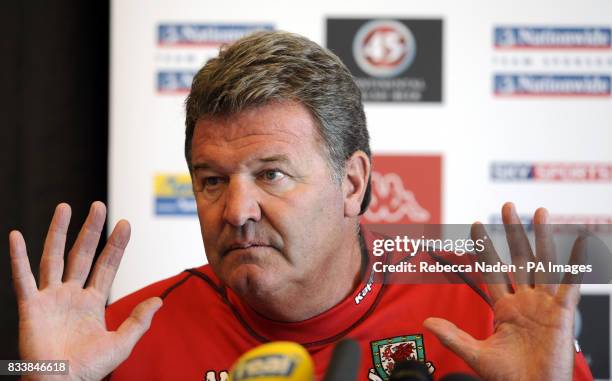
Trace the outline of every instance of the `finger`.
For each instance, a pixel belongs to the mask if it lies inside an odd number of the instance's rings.
[[[125,220],[120,220],[116,225],[108,239],[107,243],[104,248],[94,267],[93,273],[88,286],[93,288],[102,294],[106,301],[108,297],[110,289],[125,249],[130,239],[131,230],[129,222]]]
[[[476,368],[477,361],[480,351],[481,346],[480,342],[464,331],[460,329],[454,324],[446,320],[438,318],[429,318],[424,321],[423,325],[433,333],[440,341],[443,345],[452,351],[465,361],[469,365],[473,368]]]
[[[17,231],[12,231],[9,235],[9,241],[12,275],[17,298],[18,302],[27,300],[37,292],[37,288],[35,279],[32,273],[27,253],[25,242],[21,233]]]
[[[67,269],[63,279],[66,281],[72,281],[77,283],[83,287],[91,268],[91,266],[103,227],[106,215],[106,206],[101,202],[95,202],[91,205],[89,213],[73,247],[70,252],[68,258]]]
[[[48,231],[40,264],[40,288],[42,289],[50,285],[61,283],[64,264],[64,254],[67,231],[71,215],[71,208],[67,203],[62,203],[57,206]]]
[[[571,272],[566,272],[562,280],[562,283],[559,287],[556,298],[559,303],[567,308],[573,308],[578,304],[580,297],[580,285],[582,280],[583,274],[581,271],[576,274],[572,274]],[[580,235],[573,244],[570,260],[570,266],[586,264],[587,260],[586,247],[586,236]]]
[[[119,363],[125,360],[129,355],[133,348],[143,335],[149,328],[154,315],[163,304],[162,299],[158,297],[154,297],[146,300],[137,305],[127,319],[121,324],[116,332],[116,338],[115,338],[119,356],[118,357]]]
[[[557,264],[556,251],[551,226],[548,222],[549,217],[548,212],[545,208],[538,208],[534,215],[534,227],[535,235],[536,257],[537,261],[543,263],[546,269],[550,269],[549,264]],[[559,279],[555,273],[551,271],[537,272],[534,275],[535,286],[548,292],[549,294],[554,295],[558,288]]]
[[[472,240],[475,242],[482,241],[484,248],[483,252],[478,255],[478,259],[481,260],[490,265],[494,265],[501,262],[501,261],[487,232],[483,224],[479,222],[472,224],[471,231],[470,231]],[[484,277],[487,283],[487,286],[491,300],[493,305],[502,297],[512,292],[510,279],[506,273],[494,272],[492,273],[485,273]]]
[[[515,210],[514,204],[507,202],[502,209],[502,218],[513,264],[517,265],[518,269],[515,274],[515,278],[517,289],[529,287],[533,282],[533,274],[527,271],[527,262],[534,259],[530,244],[525,232],[522,224]]]

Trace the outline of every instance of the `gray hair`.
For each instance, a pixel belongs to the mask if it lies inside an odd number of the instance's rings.
[[[194,77],[189,95],[186,101],[186,121],[185,155],[190,172],[192,170],[191,153],[193,135],[196,123],[200,118],[235,115],[246,109],[265,105],[273,102],[296,101],[309,110],[317,126],[318,134],[322,139],[334,178],[339,181],[344,174],[345,161],[355,152],[361,150],[371,159],[369,139],[360,91],[347,68],[334,53],[301,36],[281,31],[254,33],[222,48],[218,56],[208,61]],[[362,214],[367,209],[371,196],[371,186],[369,178],[361,209]]]

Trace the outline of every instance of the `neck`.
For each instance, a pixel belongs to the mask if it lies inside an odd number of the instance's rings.
[[[325,312],[338,304],[353,292],[359,283],[361,276],[361,270],[363,259],[359,235],[354,235],[354,239],[330,256],[329,260],[319,269],[318,276],[306,279],[273,295],[251,295],[242,298],[258,313],[272,320],[288,322],[296,322],[305,320]]]

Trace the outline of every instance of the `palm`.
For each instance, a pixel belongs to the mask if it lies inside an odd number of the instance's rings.
[[[489,381],[524,380],[571,380],[573,367],[573,327],[574,313],[579,297],[579,284],[555,284],[543,275],[534,275],[522,272],[516,274],[516,283],[513,287],[505,282],[502,274],[496,274],[490,279],[489,291],[493,305],[494,317],[496,324],[493,335],[484,340],[478,341],[446,320],[434,318],[426,320],[426,325],[443,343],[466,361],[480,376]],[[546,212],[541,209],[536,214],[536,246],[538,253],[534,258],[540,262],[554,261],[555,255],[550,233],[545,226]],[[523,229],[506,228],[506,233],[514,264],[523,265],[533,256]],[[519,224],[518,219],[511,205],[507,204],[502,212],[505,224]],[[493,262],[499,260],[492,245],[488,244],[485,251]],[[473,237],[484,237],[483,225],[476,224],[473,229]],[[578,240],[572,255],[573,260],[578,260],[582,241]],[[575,280],[566,279],[567,283],[575,283]]]
[[[86,288],[83,287],[89,271],[105,214],[103,204],[95,204],[70,254],[67,269],[62,283],[63,261],[63,248],[69,213],[59,207],[55,215],[48,234],[41,263],[40,289],[38,289],[30,271],[23,238],[17,233],[11,233],[11,253],[13,272],[19,307],[19,342],[21,358],[25,360],[69,360],[69,378],[96,380],[104,377],[125,359],[139,338],[147,329],[153,314],[160,304],[157,298],[148,300],[137,306],[132,314],[116,332],[107,331],[104,316],[105,305],[110,287],[120,259],[129,238],[129,225],[125,222],[120,222],[109,239],[109,243],[98,260]]]
[[[72,367],[76,366],[75,360],[86,363],[82,358],[90,355],[83,352],[88,350],[88,344],[98,347],[108,345],[107,334],[103,318],[104,311],[99,308],[105,304],[99,297],[92,297],[89,291],[70,286],[43,290],[34,298],[20,307],[20,326],[23,333],[20,338],[21,355],[25,358],[41,359],[45,357],[68,360]]]
[[[543,379],[553,379],[551,374],[547,377],[545,371],[550,364],[551,359],[561,364],[571,364],[574,359],[570,350],[572,339],[573,311],[560,305],[549,294],[533,290],[522,290],[514,294],[508,295],[497,301],[495,305],[495,317],[498,322],[494,334],[483,342],[482,355],[475,367],[485,379],[495,379],[501,368],[510,374],[516,371],[518,364],[522,364],[523,370],[526,374],[540,374]],[[511,379],[520,379],[513,376]],[[524,361],[527,357],[530,361]],[[572,377],[570,372],[567,376]]]

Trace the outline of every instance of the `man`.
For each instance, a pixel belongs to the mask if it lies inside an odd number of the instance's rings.
[[[42,257],[39,290],[30,271],[23,239],[17,231],[10,234],[12,264],[20,311],[20,350],[24,359],[69,359],[72,378],[99,379],[112,372],[111,379],[191,379],[224,380],[233,362],[245,351],[267,341],[288,340],[303,344],[314,359],[317,380],[323,376],[335,343],[346,337],[359,341],[363,355],[359,371],[359,379],[385,380],[394,362],[410,357],[425,363],[435,379],[454,371],[475,373],[487,380],[562,380],[591,378],[582,356],[574,352],[572,333],[574,311],[579,296],[578,285],[490,285],[488,298],[475,284],[441,285],[400,285],[368,282],[370,271],[367,252],[372,235],[360,229],[359,218],[369,203],[370,151],[360,93],[346,67],[333,54],[305,38],[282,32],[262,32],[244,38],[226,48],[196,74],[186,105],[186,158],[190,169],[204,244],[209,265],[188,271],[127,296],[103,311],[108,292],[129,236],[129,223],[121,220],[114,229],[84,288],[105,216],[104,205],[95,202],[63,269],[63,252],[70,211],[68,205],[59,205],[52,221]],[[522,230],[507,230],[514,257],[524,260],[532,252]],[[543,261],[552,257],[549,232],[539,229],[536,257]],[[519,223],[512,205],[507,203],[501,213],[506,224]],[[535,223],[545,227],[547,214],[542,208],[535,215]]]

